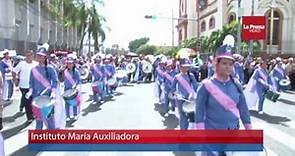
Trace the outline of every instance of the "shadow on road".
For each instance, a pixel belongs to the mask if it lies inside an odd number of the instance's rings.
[[[177,119],[176,115],[172,114],[169,114],[163,121],[163,125],[167,127],[164,129],[173,129],[177,128],[177,127],[179,123],[178,122],[178,117]]]
[[[26,113],[22,112],[24,113],[20,112],[19,112],[15,113],[15,114],[11,116],[3,117],[3,122],[9,123],[13,122],[18,118],[24,115]]]
[[[114,96],[120,96],[125,94],[121,92],[120,92],[116,92],[115,91]]]
[[[29,152],[28,145],[25,146],[17,150],[11,154],[9,155],[12,156],[34,156],[38,155],[39,152],[33,151],[34,152],[30,151]]]
[[[176,156],[197,156],[196,153],[192,152],[174,152],[172,153]]]
[[[281,98],[277,100],[285,104],[291,105],[295,105],[295,101],[291,101],[283,98]]]
[[[66,126],[67,128],[71,128],[75,126],[73,124],[78,120],[71,120],[67,122],[66,121]]]
[[[4,108],[12,104],[14,102],[12,100],[8,101],[4,101],[2,100],[0,101],[4,104],[3,105]]]
[[[155,103],[154,106],[154,110],[160,113],[163,112],[163,109],[161,104],[157,103]]]
[[[82,110],[83,114],[82,112],[82,116],[85,116],[89,114],[87,113],[91,113],[96,112],[101,110],[100,106],[102,105],[96,104],[89,104],[88,107]]]
[[[89,95],[88,99],[84,102],[87,102],[92,101],[93,97],[93,95]]]
[[[6,139],[7,139],[13,136],[30,125],[30,124],[31,123],[26,122],[22,123],[22,124],[12,128],[4,130],[5,131],[2,131],[3,138]]]
[[[295,94],[295,92],[294,91],[290,91],[288,90],[283,92],[290,94]]]
[[[263,120],[269,123],[274,124],[284,124],[284,122],[287,122],[292,121],[290,119],[286,117],[276,116],[275,116],[265,113],[261,115],[257,113],[259,112],[251,110],[250,109],[250,114],[255,117]]]

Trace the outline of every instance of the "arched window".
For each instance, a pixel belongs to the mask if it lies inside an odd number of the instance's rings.
[[[214,29],[215,27],[215,18],[213,17],[211,17],[209,21],[209,29]]]
[[[206,25],[205,21],[202,21],[201,26],[201,32],[207,31],[206,30]]]
[[[279,43],[281,32],[281,27],[282,17],[279,11],[275,10],[274,11],[273,25],[273,29],[272,36],[273,34],[272,40],[273,38],[272,45],[279,45],[280,41]],[[271,10],[269,10],[266,14],[268,18],[267,23],[268,27],[267,38],[267,44],[270,44],[270,37],[271,29],[270,31],[271,19]]]
[[[228,18],[228,23],[232,23],[231,22],[236,20],[236,17],[234,13],[231,13]]]

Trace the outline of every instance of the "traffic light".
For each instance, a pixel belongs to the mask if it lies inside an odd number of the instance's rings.
[[[157,16],[149,15],[145,15],[145,18],[148,19],[155,19],[153,20],[157,19]]]

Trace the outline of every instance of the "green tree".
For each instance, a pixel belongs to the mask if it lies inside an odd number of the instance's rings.
[[[136,51],[136,53],[140,54],[147,55],[151,54],[152,55],[157,53],[157,47],[156,46],[144,44],[145,45],[141,45]]]
[[[196,37],[188,39],[186,39],[181,42],[179,46],[181,48],[187,48],[196,49],[197,41],[198,41]]]
[[[100,38],[102,43],[105,39],[106,35],[105,34],[104,28],[103,26],[105,25],[106,21],[104,17],[98,13],[97,9],[96,9],[98,5],[104,5],[103,1],[101,0],[54,0],[50,3],[54,5],[49,7],[52,14],[56,15],[56,18],[63,20],[64,26],[67,27],[76,27],[78,31],[78,33],[80,37],[80,50],[82,49],[85,36],[88,32],[88,38],[93,38],[94,42],[95,49],[98,50],[99,48],[99,40]]]
[[[148,37],[143,37],[139,39],[136,39],[132,41],[129,42],[129,46],[128,47],[131,52],[136,52],[139,47],[148,43],[149,39]]]

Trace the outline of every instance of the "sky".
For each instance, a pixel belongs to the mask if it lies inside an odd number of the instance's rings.
[[[149,44],[153,45],[168,46],[172,45],[172,19],[167,19],[159,18],[155,20],[149,19],[144,18],[145,15],[155,15],[159,17],[172,17],[172,8],[174,11],[174,17],[178,16],[177,12],[178,12],[177,4],[178,0],[104,0],[105,4],[101,11],[107,21],[107,25],[111,30],[106,32],[106,39],[104,43],[104,47],[111,47],[112,44],[119,44],[120,48],[128,49],[128,43],[133,40],[143,37],[149,37],[150,39]],[[176,36],[177,36],[177,32],[175,27],[178,21],[174,21],[174,32],[175,44],[177,43]]]

